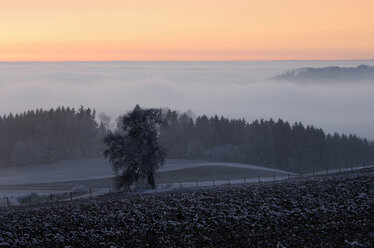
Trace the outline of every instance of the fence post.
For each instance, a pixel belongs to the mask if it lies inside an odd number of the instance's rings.
[[[215,186],[215,182],[213,177],[213,186]]]
[[[196,179],[196,187],[198,187],[198,181]]]
[[[90,188],[90,197],[92,197],[92,188]]]
[[[72,202],[72,192],[70,192],[70,199]]]
[[[329,171],[329,170],[327,167],[326,172],[327,175]]]
[[[50,193],[50,201],[52,201],[52,193]]]
[[[273,181],[275,181],[275,175],[273,175]]]
[[[228,179],[228,183],[230,186],[230,179]]]
[[[29,200],[29,204],[31,204],[31,200],[32,200],[30,195]]]
[[[7,204],[8,208],[10,206],[8,197],[6,197]]]
[[[258,182],[260,182],[260,176],[258,176]]]
[[[179,182],[180,189],[182,189],[182,185],[180,181]]]
[[[244,176],[244,185],[246,182],[246,178]]]

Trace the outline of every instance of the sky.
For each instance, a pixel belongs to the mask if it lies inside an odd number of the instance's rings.
[[[2,0],[0,10],[0,61],[139,61],[151,61],[174,60],[182,61],[215,60],[341,60],[374,59],[374,0],[366,0],[229,0],[79,0]]]

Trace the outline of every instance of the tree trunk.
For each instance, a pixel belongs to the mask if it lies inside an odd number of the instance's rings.
[[[153,173],[152,173],[148,175],[148,182],[152,189],[153,189],[157,188],[155,186],[155,182]]]

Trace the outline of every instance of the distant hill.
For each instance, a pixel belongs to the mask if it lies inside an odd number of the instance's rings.
[[[356,67],[345,67],[333,66],[318,68],[307,67],[305,68],[301,68],[285,72],[272,78],[273,80],[295,82],[334,82],[338,83],[355,82],[365,82],[374,81],[374,67],[366,65],[360,65]]]

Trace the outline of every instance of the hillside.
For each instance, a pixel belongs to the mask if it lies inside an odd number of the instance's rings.
[[[332,82],[339,83],[349,82],[353,83],[362,82],[372,82],[374,79],[374,67],[366,65],[361,65],[356,67],[346,67],[332,66],[317,68],[307,67],[293,70],[283,73],[272,78],[273,79],[280,81],[301,82],[320,83]]]
[[[329,175],[295,179],[272,183],[249,184],[213,187],[198,190],[188,190],[149,194],[134,194],[118,193],[90,199],[31,206],[14,207],[2,210],[0,214],[0,241],[4,247],[11,246],[17,247],[64,246],[83,247],[154,246],[203,246],[214,247],[218,246],[253,247],[372,247],[374,234],[371,217],[374,205],[374,168]]]
[[[99,195],[99,192],[106,193],[113,187],[113,181],[114,173],[109,162],[105,159],[82,159],[78,160],[66,160],[48,164],[38,165],[32,165],[24,167],[13,167],[5,169],[0,172],[0,197],[14,197],[36,193],[40,195],[48,195],[51,193],[55,194],[67,192],[74,188],[81,187],[90,188]],[[286,177],[295,173],[268,168],[254,165],[234,163],[225,163],[194,160],[167,159],[165,165],[156,172],[156,182],[159,188],[171,184],[175,187],[179,188],[182,183],[184,187],[196,184],[196,180],[201,185],[212,185],[215,179],[215,184],[226,183],[230,180],[238,180],[243,181],[243,178],[252,179],[277,176],[278,177]]]

